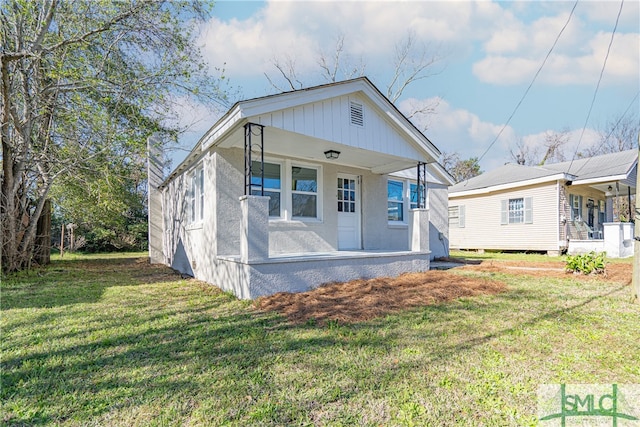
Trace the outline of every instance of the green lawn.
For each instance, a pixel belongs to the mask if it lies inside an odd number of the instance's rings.
[[[621,283],[598,281],[579,282],[571,274],[561,279],[534,279],[514,273],[504,274],[455,270],[452,274],[482,275],[506,282],[510,290],[497,295],[462,299],[448,304],[427,306],[363,323],[348,325],[339,323],[291,325],[277,314],[256,312],[251,304],[194,280],[183,280],[165,268],[152,266],[126,255],[56,258],[49,268],[3,279],[1,287],[1,421],[3,425],[188,425],[192,426],[247,425],[364,425],[368,426],[537,425],[536,394],[539,383],[640,383],[640,307],[630,304],[630,288]],[[482,257],[502,257],[493,253]]]

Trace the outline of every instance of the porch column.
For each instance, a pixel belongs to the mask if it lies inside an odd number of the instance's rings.
[[[429,239],[429,210],[425,208],[419,208],[409,210],[409,250],[416,252],[430,252]]]
[[[240,254],[241,262],[246,263],[250,261],[269,259],[269,232],[268,228],[269,202],[270,198],[265,196],[256,196],[248,195],[240,197],[241,209],[241,223]]]
[[[614,223],[607,223],[603,224],[604,251],[606,252],[608,257],[615,258],[620,257],[621,247],[623,244],[624,239],[623,234],[621,223],[616,222]]]

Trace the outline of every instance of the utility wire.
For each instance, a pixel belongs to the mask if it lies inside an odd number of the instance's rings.
[[[616,129],[622,120],[626,115],[640,95],[640,91],[639,90],[631,101],[626,109],[608,133],[605,138],[603,138],[598,148],[595,152],[597,153],[599,150],[606,142]],[[589,157],[581,166],[580,168],[576,170],[573,174],[576,175],[581,171],[592,158],[593,157]],[[569,169],[570,171],[570,166]]]
[[[564,31],[568,25],[573,15],[579,0],[576,0],[572,8],[568,18],[545,57],[542,63],[535,74],[532,80],[509,117],[494,139],[477,161],[479,163],[489,151],[499,138],[509,124],[530,90],[551,54]]]
[[[603,63],[599,77],[588,112],[586,119],[584,124],[574,153],[571,161],[567,170],[567,174],[568,173],[578,152],[579,147],[585,132],[596,98],[604,73],[611,48],[616,31],[624,4],[624,0],[621,0],[620,6],[614,27],[613,29],[608,47]]]

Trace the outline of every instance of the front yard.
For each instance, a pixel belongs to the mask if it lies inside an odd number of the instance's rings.
[[[334,300],[326,289],[317,310],[308,314],[309,300],[283,295],[281,299],[248,303],[195,280],[183,279],[165,267],[147,265],[143,254],[56,260],[49,268],[4,279],[1,286],[1,424],[6,425],[191,425],[195,426],[248,425],[407,425],[537,425],[536,391],[541,383],[640,383],[640,306],[630,304],[631,263],[622,263],[605,279],[564,274],[545,264],[548,273],[518,268],[545,260],[525,257],[509,262],[501,255],[484,255],[484,262],[438,273],[448,285],[428,297],[408,287],[403,292],[412,304],[393,301],[391,309],[377,309],[355,319],[347,314],[372,306],[367,299],[385,307],[376,291],[392,285],[364,284],[361,292],[335,292]],[[463,284],[475,281],[490,285],[491,291],[457,294]],[[429,289],[430,275],[422,279]],[[438,297],[453,294],[457,299]]]

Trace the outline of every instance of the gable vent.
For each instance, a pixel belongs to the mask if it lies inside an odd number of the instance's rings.
[[[363,105],[352,101],[350,104],[350,120],[351,124],[359,126],[363,126],[364,122],[363,111]]]

